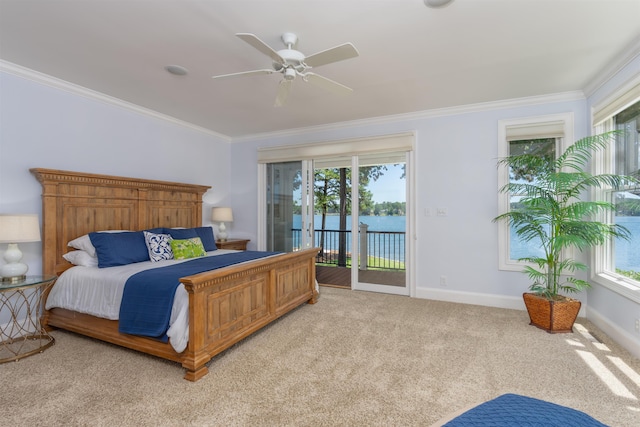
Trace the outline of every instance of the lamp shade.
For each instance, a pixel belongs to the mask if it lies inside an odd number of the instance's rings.
[[[5,243],[36,242],[41,240],[40,233],[39,219],[37,214],[0,214],[0,242]]]
[[[218,222],[233,222],[233,216],[232,209],[228,207],[214,207],[212,210],[212,220]]]

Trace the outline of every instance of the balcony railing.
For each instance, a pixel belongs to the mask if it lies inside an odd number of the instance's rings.
[[[379,231],[368,231],[366,224],[361,224],[359,231],[359,243],[360,255],[357,261],[361,270],[372,269],[379,269],[401,271],[405,271],[405,232]],[[339,265],[339,251],[341,235],[344,240],[347,266],[351,264],[351,232],[347,230],[314,230],[315,245],[321,247],[315,263]],[[294,245],[294,250],[300,249],[301,235],[301,229],[292,229]]]

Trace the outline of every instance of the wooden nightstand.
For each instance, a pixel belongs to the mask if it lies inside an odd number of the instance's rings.
[[[225,241],[221,241],[217,240],[216,243],[217,248],[221,249],[246,250],[247,243],[251,240],[248,239],[229,239]]]

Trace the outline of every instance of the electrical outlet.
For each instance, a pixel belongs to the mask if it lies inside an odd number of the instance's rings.
[[[636,318],[635,321],[635,331],[638,333],[640,333],[640,318]]]
[[[447,280],[446,276],[442,275],[444,276],[440,276],[440,286],[445,287],[447,286]]]

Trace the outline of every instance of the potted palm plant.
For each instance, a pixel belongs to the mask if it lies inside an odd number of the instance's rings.
[[[580,301],[567,297],[561,293],[576,293],[590,286],[588,282],[572,275],[577,271],[588,269],[585,264],[567,256],[569,249],[583,250],[605,243],[610,237],[630,239],[630,232],[622,225],[605,223],[597,220],[599,213],[616,211],[612,202],[595,200],[587,201],[580,198],[593,187],[609,187],[616,190],[638,182],[635,177],[612,174],[591,175],[586,169],[594,151],[605,149],[617,131],[582,138],[567,148],[559,157],[529,153],[513,155],[499,160],[498,164],[509,168],[510,177],[518,177],[502,187],[500,192],[519,197],[519,201],[511,206],[510,210],[497,216],[493,221],[508,221],[513,232],[524,242],[535,242],[540,245],[543,254],[518,259],[528,263],[523,270],[532,281],[530,288],[523,296],[532,324],[550,332],[571,332],[580,307]]]

